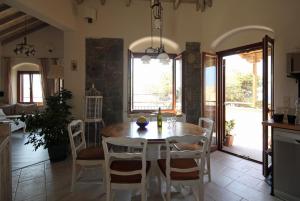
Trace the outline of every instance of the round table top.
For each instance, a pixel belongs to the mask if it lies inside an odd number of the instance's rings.
[[[165,139],[172,136],[196,135],[202,135],[203,131],[201,127],[197,125],[189,123],[182,122],[170,123],[170,127],[164,120],[162,128],[157,128],[157,121],[150,121],[148,125],[147,125],[145,129],[140,129],[136,122],[130,122],[115,124],[110,125],[102,129],[102,135],[105,137],[124,137],[139,138],[143,138],[147,139],[149,143],[161,143],[165,142]]]

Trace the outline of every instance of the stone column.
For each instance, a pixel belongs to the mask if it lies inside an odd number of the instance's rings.
[[[186,121],[190,123],[198,124],[198,120],[200,116],[201,112],[201,107],[202,103],[201,96],[201,87],[202,83],[201,72],[201,63],[200,46],[200,42],[186,42],[186,50],[183,54],[183,73],[182,77],[183,83],[183,99],[182,97],[183,105],[183,111],[186,115]]]
[[[123,39],[113,38],[106,38],[94,39],[90,38],[86,40],[86,88],[90,88],[94,84],[96,89],[97,89],[102,93],[103,97],[103,119],[107,125],[114,123],[122,122],[123,114],[123,44]]]

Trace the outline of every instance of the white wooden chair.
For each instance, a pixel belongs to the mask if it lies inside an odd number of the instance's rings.
[[[210,150],[212,140],[213,130],[214,125],[214,121],[208,118],[200,117],[198,123],[199,126],[203,129],[204,135],[208,140],[208,144],[206,152],[206,157],[205,155],[206,161],[206,166],[204,174],[208,176],[209,183],[211,180],[211,173],[210,160],[210,156],[211,148]],[[178,143],[173,145],[175,146],[175,148],[179,150],[191,150],[202,149],[201,145],[194,144],[186,145],[185,143],[185,145]]]
[[[72,164],[72,174],[71,189],[71,193],[74,189],[75,183],[81,175],[81,171],[77,176],[76,171],[76,166],[78,165],[82,167],[80,168],[97,167],[102,167],[103,179],[103,185],[105,182],[105,170],[104,166],[105,162],[104,157],[104,153],[102,147],[86,147],[86,143],[84,131],[84,124],[82,120],[73,120],[68,126],[68,130],[70,143],[72,154],[73,163]]]
[[[204,130],[205,134],[203,135],[206,136],[208,140],[208,144],[205,157],[206,161],[206,164],[205,175],[208,175],[209,183],[211,180],[211,172],[210,159],[211,145],[213,132],[214,126],[214,121],[208,118],[200,117],[198,122],[199,126],[201,126]]]
[[[163,194],[164,200],[171,201],[171,186],[180,186],[185,185],[193,187],[198,187],[198,191],[194,191],[199,201],[204,201],[204,190],[203,177],[205,165],[205,151],[208,145],[208,140],[205,136],[187,135],[185,136],[178,136],[170,137],[166,139],[166,151],[167,155],[166,159],[158,159],[158,165],[161,171],[161,178],[164,178],[166,182],[166,198]],[[197,144],[201,145],[202,149],[190,150],[180,150],[172,149],[174,143],[189,144]]]
[[[146,161],[147,140],[141,138],[111,137],[103,138],[103,142],[102,140],[105,155],[106,173],[106,185],[107,201],[112,201],[112,189],[132,189],[141,191],[141,201],[147,201],[146,190],[146,177],[148,172],[150,168],[150,162]]]

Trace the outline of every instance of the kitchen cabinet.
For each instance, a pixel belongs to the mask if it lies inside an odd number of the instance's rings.
[[[300,201],[300,190],[299,192],[300,181],[300,125],[293,125],[285,123],[275,123],[271,121],[263,122],[264,124],[272,127],[272,183],[272,194],[284,200],[295,201]]]
[[[12,199],[12,182],[11,167],[10,138],[10,125],[8,122],[4,123],[0,122],[0,201],[11,201]]]

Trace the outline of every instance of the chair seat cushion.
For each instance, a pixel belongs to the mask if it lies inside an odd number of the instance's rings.
[[[113,170],[123,172],[128,172],[142,169],[142,161],[140,160],[116,160],[112,162],[110,167],[112,171]],[[141,183],[142,176],[139,174],[126,176],[122,176],[113,174],[111,174],[111,183]],[[149,170],[151,165],[150,161],[147,161],[146,164],[146,174],[147,174]]]
[[[179,143],[175,143],[174,146],[177,150],[192,150],[190,151],[197,150],[202,150],[203,146],[202,148],[202,145],[196,144],[187,144]]]
[[[193,159],[171,159],[171,164],[169,165],[173,168],[186,169],[190,168],[197,167],[197,164],[195,160]],[[195,171],[186,173],[176,172],[171,171],[171,180],[194,180],[199,179],[199,171]],[[166,176],[166,159],[159,159],[158,161],[158,165],[162,173]]]
[[[90,147],[83,149],[78,152],[77,156],[77,160],[104,160],[104,152],[102,147]]]

